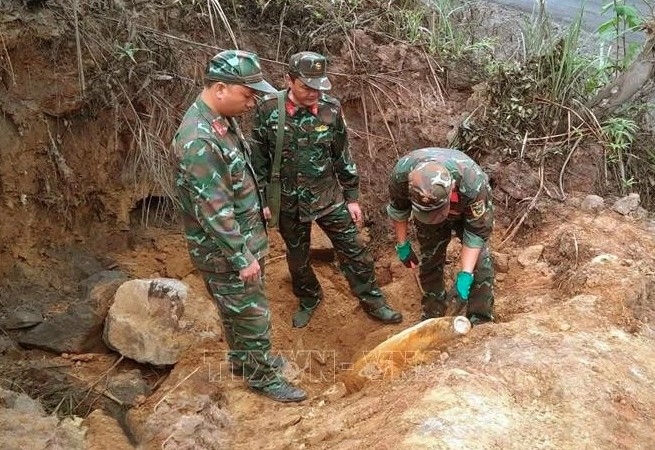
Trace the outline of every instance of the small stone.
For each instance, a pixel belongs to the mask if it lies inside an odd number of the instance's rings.
[[[640,206],[633,212],[632,216],[637,219],[639,220],[643,220],[647,219],[649,214],[648,211]]]
[[[560,331],[569,331],[571,329],[571,325],[570,325],[567,323],[561,323],[559,327]]]
[[[492,253],[495,271],[498,273],[505,273],[509,272],[509,255],[502,253],[493,252],[495,253]]]
[[[596,195],[587,195],[580,205],[580,209],[587,211],[597,212],[601,211],[604,207],[604,199]]]
[[[544,249],[544,245],[535,245],[527,248],[522,251],[517,258],[519,263],[524,267],[532,266],[537,263]]]
[[[502,282],[506,279],[507,275],[506,273],[496,273],[495,276],[495,280],[498,282]]]
[[[598,255],[591,260],[592,265],[593,264],[602,264],[610,262],[616,262],[618,259],[618,257],[612,254],[600,254],[602,255]]]
[[[341,398],[346,395],[347,391],[345,384],[342,382],[338,382],[331,386],[327,390],[323,392],[322,396],[330,402],[333,402]]]

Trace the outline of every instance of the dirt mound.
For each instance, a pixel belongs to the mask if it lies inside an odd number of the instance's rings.
[[[129,415],[133,427],[153,440],[153,447],[174,432],[170,430],[154,439],[143,424],[159,401],[183,404],[199,395],[218,396],[228,418],[224,418],[222,440],[232,448],[554,448],[649,448],[655,398],[649,382],[655,375],[652,322],[655,314],[652,295],[654,261],[651,255],[655,248],[655,240],[644,225],[607,210],[597,215],[582,212],[572,203],[550,206],[552,220],[517,244],[512,243],[501,251],[507,256],[507,272],[496,288],[499,323],[477,327],[447,347],[434,349],[432,357],[400,374],[367,383],[360,392],[347,396],[339,382],[351,372],[354,360],[390,336],[418,322],[420,297],[413,274],[393,261],[392,255],[378,259],[377,272],[388,275],[383,289],[392,304],[405,313],[405,323],[384,327],[366,317],[356,304],[337,268],[331,262],[317,261],[314,266],[326,292],[326,299],[306,329],[292,329],[291,317],[296,305],[278,239],[267,271],[267,284],[273,310],[274,347],[292,361],[292,375],[311,394],[308,401],[296,406],[279,406],[248,392],[240,379],[232,379],[224,361],[226,345],[218,339],[219,331],[212,319],[215,337],[204,340],[177,365],[158,393]],[[528,264],[522,256],[530,246],[541,247],[541,255]],[[184,245],[180,242],[155,246],[171,256]],[[201,281],[192,273],[184,281],[201,290]],[[148,249],[138,248],[138,253],[147,259]],[[117,260],[133,258],[129,255],[116,255]],[[158,424],[172,424],[171,417]]]

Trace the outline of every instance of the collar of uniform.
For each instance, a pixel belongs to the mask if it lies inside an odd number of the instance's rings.
[[[316,117],[318,114],[318,102],[314,104],[310,107],[301,107],[297,105],[291,100],[287,94],[285,105],[285,109],[288,116],[293,116],[301,109],[305,109]]]
[[[198,109],[205,118],[209,123],[215,132],[222,136],[226,133],[227,129],[231,127],[229,120],[225,117],[215,112],[199,97],[196,103]]]

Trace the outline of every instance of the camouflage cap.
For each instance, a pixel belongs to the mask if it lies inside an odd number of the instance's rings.
[[[290,57],[288,68],[288,73],[299,78],[304,84],[314,89],[324,91],[330,90],[332,86],[330,81],[326,75],[327,61],[323,55],[313,52],[301,52],[295,54]]]
[[[419,163],[408,175],[409,198],[412,204],[412,214],[415,219],[426,224],[437,224],[443,222],[448,217],[450,201],[450,196],[454,182],[449,172],[443,165],[433,161]]]
[[[261,92],[269,93],[278,92],[274,87],[264,80],[258,56],[254,53],[240,50],[227,50],[221,52],[216,55],[208,62],[205,75],[207,79],[232,84],[240,84]]]

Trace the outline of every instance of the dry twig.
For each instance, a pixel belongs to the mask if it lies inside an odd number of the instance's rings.
[[[11,59],[5,42],[4,37],[1,33],[0,36],[0,40],[2,44],[6,59],[8,63],[9,69],[10,75],[11,73],[12,84],[16,85],[16,79]]]
[[[75,39],[76,45],[77,60],[79,76],[80,88],[80,93],[82,97],[85,95],[86,86],[85,81],[84,70],[81,47],[80,31],[79,26],[78,12],[79,4],[79,0],[74,0],[73,8],[74,16]]]
[[[530,211],[535,207],[540,194],[544,187],[544,161],[542,160],[539,168],[540,184],[537,193],[533,197],[530,203],[516,225],[508,229],[498,247],[501,248],[516,235],[520,227],[526,219]]]
[[[159,405],[171,394],[179,387],[198,371],[200,368],[200,366],[197,366],[192,372],[185,377],[179,382],[160,399],[153,407],[153,412],[156,412]]]
[[[364,121],[365,130],[366,138],[366,143],[369,156],[373,158],[371,147],[371,142],[369,134],[368,111],[367,109],[366,98],[363,85],[361,85],[361,101],[363,109]]]
[[[561,196],[560,200],[565,200],[566,196],[563,186],[563,178],[565,169],[571,157],[579,145],[582,140],[584,136],[580,135],[571,148],[561,168],[559,175],[559,189]]]
[[[443,93],[443,89],[440,81],[436,74],[429,57],[423,48],[422,49],[423,53],[433,78],[437,87],[438,92],[434,92],[435,96],[440,99],[442,105],[445,106],[445,101]],[[431,88],[433,83],[430,83]],[[434,91],[434,87],[433,90]]]

